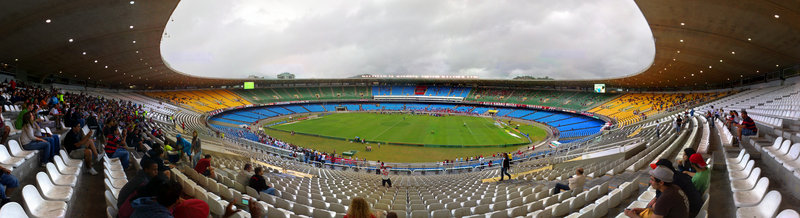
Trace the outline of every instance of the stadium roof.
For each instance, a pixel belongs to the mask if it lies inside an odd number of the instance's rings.
[[[173,70],[164,62],[160,52],[161,38],[165,36],[164,29],[179,0],[141,1],[118,1],[82,0],[70,1],[40,0],[36,1],[5,1],[0,4],[0,63],[9,64],[15,76],[43,82],[65,83],[69,81],[114,88],[149,88],[200,87],[230,85],[239,85],[245,79],[203,78],[191,76]],[[719,87],[723,85],[737,84],[740,79],[758,76],[790,67],[796,67],[800,60],[800,11],[800,0],[771,0],[767,1],[727,0],[692,1],[688,0],[664,1],[652,1],[636,0],[654,35],[656,52],[652,66],[643,72],[631,72],[632,76],[604,80],[546,81],[484,80],[460,80],[455,82],[492,85],[583,86],[588,87],[594,83],[605,83],[613,87],[650,88],[673,87]],[[325,79],[265,80],[257,83],[338,83],[400,81],[453,81],[441,80],[350,79]]]

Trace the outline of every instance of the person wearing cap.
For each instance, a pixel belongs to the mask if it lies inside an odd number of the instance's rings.
[[[562,190],[577,190],[582,191],[585,183],[584,169],[582,168],[577,168],[576,170],[576,174],[575,176],[571,176],[568,180],[568,185],[563,184],[561,183],[557,183],[554,188],[554,194],[558,194]]]
[[[666,159],[659,159],[655,164],[651,164],[650,167],[654,169],[659,166],[667,168],[673,172],[673,184],[677,185],[684,193],[689,201],[690,217],[695,217],[699,212],[703,204],[702,196],[700,192],[698,192],[691,180],[691,177],[685,174],[679,172],[675,170],[672,164],[673,163]],[[656,197],[652,200],[650,204],[653,204],[657,198],[661,195],[661,191],[656,190]]]
[[[695,153],[689,159],[692,165],[696,172],[692,173],[693,172],[684,171],[685,174],[692,176],[692,182],[697,190],[703,194],[708,187],[710,179],[710,172],[707,167],[706,163],[701,154]]]
[[[670,169],[662,166],[658,166],[649,172],[650,176],[650,186],[662,193],[655,201],[652,208],[631,208],[625,209],[624,214],[630,217],[638,218],[646,214],[651,215],[648,217],[659,218],[665,217],[672,218],[672,217],[679,218],[690,217],[689,204],[687,198],[681,189],[676,185],[672,183],[674,174]]]

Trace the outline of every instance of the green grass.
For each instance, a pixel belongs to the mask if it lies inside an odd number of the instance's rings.
[[[365,144],[353,143],[342,140],[336,140],[313,136],[302,135],[298,134],[294,135],[281,131],[265,129],[265,133],[292,144],[325,152],[331,152],[335,151],[340,154],[345,151],[352,150],[358,150],[356,157],[391,162],[429,162],[480,155],[490,156],[494,153],[515,151],[520,147],[526,147],[527,145],[517,147],[445,148],[407,146],[401,145],[381,145],[380,149],[376,144],[368,144],[373,147],[373,151],[366,153]],[[393,127],[384,125],[381,120],[399,116],[399,122],[403,122],[401,115],[384,115],[360,113],[348,113],[329,115],[319,119],[309,120],[287,125],[274,126],[274,128],[284,129],[288,127],[295,128],[303,124],[304,130],[316,134],[329,131],[340,132],[346,130],[355,134],[355,130],[364,131],[359,137],[368,137],[367,132],[375,132],[376,135],[391,127],[391,131],[386,131],[381,135],[387,135],[401,139],[419,140],[417,138],[427,138],[430,133],[425,126],[397,124]],[[446,135],[443,132],[457,132],[466,127],[462,126],[465,121],[456,121],[463,119],[471,120],[477,124],[468,123],[474,134],[482,122],[487,122],[492,127],[484,131],[478,131],[487,134],[505,135],[513,140],[517,139],[491,123],[491,119],[471,117],[452,116],[446,117],[411,116],[406,114],[406,123],[418,118],[417,122],[426,122],[430,125],[437,125],[442,129],[437,129],[434,135],[438,135],[437,140],[458,140]],[[520,131],[530,134],[534,143],[541,141],[547,136],[545,130],[525,124],[515,122],[511,124],[520,124]],[[413,131],[427,136],[412,136]],[[450,123],[456,126],[448,126],[440,123]],[[341,137],[351,138],[355,136],[343,135]],[[465,137],[471,139],[476,137]],[[294,130],[300,132],[298,128]],[[525,138],[523,142],[528,142]]]
[[[453,145],[491,145],[527,143],[528,139],[518,133],[516,138],[509,134],[506,130],[495,124],[493,120],[488,118],[465,116],[449,116],[437,117],[425,115],[385,114],[361,113],[342,113],[324,116],[317,118],[289,124],[274,126],[273,128],[290,131],[351,139],[357,136],[366,140],[385,142],[394,142],[420,144]]]

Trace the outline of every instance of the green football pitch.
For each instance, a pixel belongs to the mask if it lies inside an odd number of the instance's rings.
[[[464,116],[446,116],[436,117],[428,115],[386,114],[361,113],[340,113],[273,127],[277,129],[350,139],[357,137],[367,140],[383,142],[394,142],[420,144],[453,145],[491,145],[525,143],[529,142],[527,138],[515,132],[507,132],[501,125],[497,125],[491,118]]]
[[[356,157],[393,162],[427,162],[479,155],[490,155],[496,152],[515,151],[518,147],[479,147],[475,145],[492,145],[525,143],[529,142],[527,138],[506,126],[498,125],[490,118],[466,116],[449,116],[435,117],[427,115],[392,114],[358,113],[338,113],[271,127],[280,130],[334,137],[351,139],[357,136],[366,140],[375,141],[420,144],[453,145],[464,145],[464,148],[450,148],[424,147],[400,145],[381,145],[380,149],[376,144],[372,143],[373,151],[366,152],[364,144],[355,143],[321,137],[298,134],[292,135],[285,132],[266,129],[266,133],[293,144],[331,153],[334,149],[339,153],[350,150],[358,150]],[[534,143],[538,143],[548,135],[543,129],[521,123],[512,123],[520,125],[520,131],[529,134]]]

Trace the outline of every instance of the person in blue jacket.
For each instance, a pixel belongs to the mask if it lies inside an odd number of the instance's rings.
[[[184,154],[189,157],[191,157],[192,151],[191,147],[192,147],[190,142],[182,138],[181,134],[177,134],[176,137],[176,143],[178,148],[181,152],[181,157],[184,157]],[[191,160],[191,158],[188,159]]]

